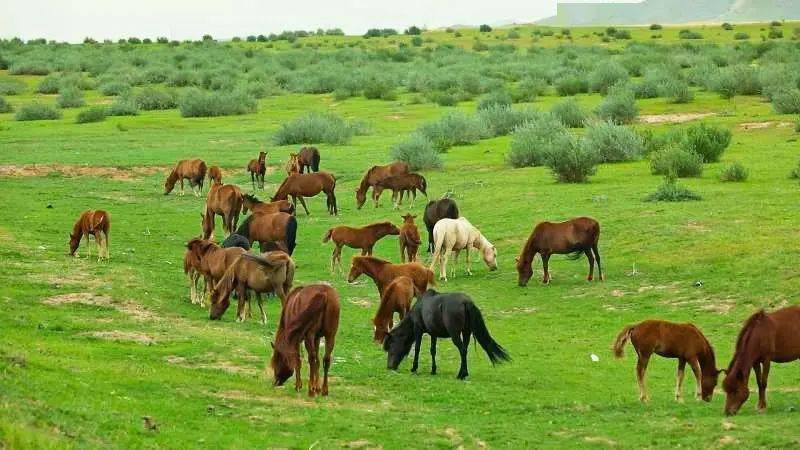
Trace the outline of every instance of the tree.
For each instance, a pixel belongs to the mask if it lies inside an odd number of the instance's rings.
[[[416,26],[412,26],[405,30],[403,34],[410,35],[420,35],[422,32],[422,30]]]
[[[481,26],[480,24],[479,31],[482,32],[490,32],[492,31],[492,27],[487,24],[482,24]]]

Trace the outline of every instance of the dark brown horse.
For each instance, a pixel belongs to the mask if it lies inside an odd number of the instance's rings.
[[[322,242],[325,243],[332,239],[335,245],[331,260],[331,272],[333,272],[337,263],[341,266],[341,252],[343,246],[360,249],[362,255],[372,255],[373,248],[377,241],[388,235],[399,235],[400,231],[395,225],[388,221],[371,224],[360,228],[345,226],[339,226],[329,229],[323,238]]]
[[[283,200],[272,202],[263,202],[254,196],[249,194],[243,194],[243,200],[242,211],[246,214],[248,210],[254,213],[273,213],[282,212],[293,215],[295,211],[294,205],[288,200]]]
[[[407,214],[402,217],[404,221],[400,228],[400,233],[399,237],[401,261],[404,262],[415,262],[417,259],[417,252],[421,242],[420,236],[417,228],[414,222],[415,215]]]
[[[221,169],[217,166],[211,166],[208,170],[208,178],[212,186],[214,182],[215,183],[222,184],[222,173]]]
[[[800,359],[800,306],[791,306],[767,313],[762,310],[752,315],[745,323],[739,334],[734,355],[729,365],[723,387],[727,395],[725,409],[727,415],[735,415],[750,395],[748,386],[751,369],[755,374],[759,392],[758,411],[766,410],[766,391],[771,362],[786,363]]]
[[[398,277],[405,276],[412,279],[417,293],[424,293],[429,286],[435,286],[434,273],[423,265],[415,262],[411,263],[397,264],[371,256],[353,256],[351,267],[348,276],[348,282],[353,283],[360,275],[365,274],[373,280],[378,290],[379,294],[382,294],[388,285]]]
[[[396,312],[399,316],[401,321],[411,308],[411,302],[414,297],[418,297],[421,293],[416,290],[414,282],[411,278],[404,276],[400,276],[387,285],[381,294],[379,308],[373,320],[374,330],[374,334],[373,338],[376,343],[382,343],[385,337],[394,325],[393,317]]]
[[[374,188],[377,183],[386,178],[397,175],[403,174],[409,172],[409,167],[407,163],[400,161],[396,161],[390,164],[381,166],[372,166],[364,175],[356,192],[357,209],[361,209],[366,201],[368,188],[373,187],[372,197],[376,208],[378,207],[378,200]]]
[[[214,286],[223,276],[225,272],[245,251],[240,247],[223,248],[212,241],[198,238],[194,238],[187,243],[187,248],[184,258],[184,272],[189,277],[190,285],[190,294],[192,302],[204,307],[204,300],[209,288]],[[205,281],[202,295],[199,291],[198,282],[201,274]]]
[[[629,340],[638,354],[637,377],[640,394],[640,401],[645,402],[649,400],[645,379],[649,359],[653,353],[666,358],[678,358],[675,394],[676,401],[682,401],[682,388],[685,367],[688,362],[697,381],[696,398],[709,402],[712,397],[721,371],[716,368],[714,349],[700,330],[691,323],[680,324],[659,320],[647,320],[640,323],[623,328],[614,342],[612,348],[617,359],[623,356],[625,343]]]
[[[297,226],[297,221],[296,217],[290,214],[280,212],[278,213],[254,213],[248,216],[235,233],[247,239],[252,246],[252,242],[259,242],[260,248],[262,252],[269,250],[275,249],[275,245],[280,249],[292,255],[296,246]]]
[[[447,198],[428,202],[424,211],[423,221],[424,221],[428,234],[428,252],[432,253],[434,249],[433,229],[436,223],[441,219],[445,218],[458,219],[460,215],[458,207],[454,200]]]
[[[93,236],[98,250],[98,260],[109,260],[108,242],[108,238],[110,227],[110,214],[103,210],[88,210],[83,212],[74,225],[70,237],[69,244],[70,250],[69,255],[74,257],[83,237],[86,241],[88,256],[91,257],[91,252],[89,244],[90,239],[89,236]]]
[[[318,394],[328,396],[328,376],[339,323],[340,307],[339,296],[331,286],[324,284],[315,284],[294,289],[289,295],[284,305],[273,345],[273,353],[270,364],[274,374],[274,385],[278,386],[283,385],[294,373],[295,377],[295,388],[298,392],[302,389],[300,352],[298,347],[302,341],[308,354],[309,370],[308,395],[313,397]],[[322,362],[323,368],[323,380],[321,386],[319,378],[319,348],[322,337],[325,339],[325,351]]]
[[[324,191],[327,197],[327,207],[329,214],[334,215],[338,214],[337,204],[335,195],[336,179],[333,175],[327,172],[319,172],[315,173],[297,174],[288,176],[279,187],[271,201],[286,200],[290,195],[296,208],[298,198],[299,199],[307,215],[310,215],[303,197],[313,197]]]
[[[299,172],[302,174],[307,167],[308,169],[308,173],[315,172],[319,172],[320,158],[319,150],[315,147],[311,146],[312,147],[303,147],[297,155],[298,159]]]
[[[170,173],[165,182],[165,188],[164,195],[169,194],[174,188],[175,185],[179,180],[181,187],[179,195],[184,195],[184,179],[188,179],[191,187],[195,195],[199,197],[202,192],[203,185],[207,170],[206,163],[198,158],[193,160],[183,160],[179,161],[174,169]]]
[[[541,255],[543,266],[543,283],[549,283],[550,277],[548,266],[549,259],[552,254],[572,254],[572,259],[577,259],[581,253],[585,254],[589,261],[589,274],[586,280],[593,281],[594,265],[596,258],[600,280],[605,279],[602,271],[598,245],[600,234],[600,224],[595,220],[588,217],[579,217],[561,223],[542,222],[537,224],[524,246],[521,254],[516,260],[519,286],[525,286],[533,274],[532,262],[537,252]]]
[[[384,189],[388,189],[392,190],[392,200],[394,204],[394,208],[398,209],[402,202],[404,192],[408,198],[411,195],[412,199],[411,207],[413,207],[416,197],[416,191],[418,190],[426,196],[427,183],[424,177],[418,174],[412,173],[407,173],[389,177],[377,182],[374,188],[374,196],[379,199]]]
[[[253,159],[248,162],[247,169],[250,174],[254,192],[256,189],[256,182],[258,182],[258,188],[264,190],[264,180],[266,172],[266,152],[260,150],[258,159]]]
[[[202,223],[203,235],[204,239],[212,239],[215,227],[215,216],[220,215],[223,220],[223,229],[226,234],[232,233],[236,228],[238,224],[238,220],[242,207],[242,193],[238,186],[234,185],[225,185],[214,183],[211,187],[209,191],[204,210]]]

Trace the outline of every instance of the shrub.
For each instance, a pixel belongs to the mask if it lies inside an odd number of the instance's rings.
[[[135,99],[128,97],[119,97],[111,104],[108,110],[108,116],[133,116],[138,115],[139,111]]]
[[[686,29],[684,29],[679,31],[679,38],[682,39],[687,39],[691,40],[696,39],[703,39],[703,35],[698,32]]]
[[[498,106],[510,106],[512,103],[512,98],[510,94],[504,90],[498,90],[485,95],[479,101],[477,105],[477,110],[480,111],[491,107]]]
[[[651,158],[651,173],[658,175],[663,175],[671,177],[698,177],[702,175],[703,165],[703,160],[701,156],[693,151],[677,145],[670,145],[652,153]]]
[[[775,27],[779,27],[783,25],[784,24],[780,21],[775,20],[770,22],[770,26]]]
[[[72,87],[67,87],[60,90],[60,93],[57,99],[57,104],[62,108],[69,108],[80,107],[84,105],[85,103],[82,92],[78,88]]]
[[[724,128],[707,125],[701,122],[688,128],[684,138],[684,144],[688,150],[690,150],[701,156],[704,162],[717,162],[730,143],[732,135],[731,131]]]
[[[158,110],[171,109],[177,107],[177,97],[174,91],[152,87],[146,87],[136,93],[134,99],[138,108],[144,110]]]
[[[511,95],[514,103],[528,102],[532,102],[547,89],[547,81],[539,78],[525,78],[511,88]]]
[[[644,141],[641,136],[629,128],[608,122],[596,122],[589,126],[584,137],[583,144],[590,147],[597,155],[597,162],[602,163],[628,161],[639,159],[644,152]]]
[[[475,41],[472,47],[473,51],[480,52],[488,51],[490,47],[486,44],[480,41]]]
[[[482,32],[490,32],[492,31],[492,27],[486,24],[482,24],[481,26],[480,24],[479,31]]]
[[[245,114],[255,112],[257,108],[257,103],[255,98],[242,91],[228,92],[213,92],[203,91],[196,88],[192,88],[185,91],[181,97],[178,105],[182,117],[209,117],[235,115]]]
[[[779,29],[771,28],[768,34],[768,38],[771,39],[782,39],[784,36],[783,31]]]
[[[453,146],[471,144],[487,136],[489,132],[481,121],[475,116],[458,111],[454,111],[446,114],[438,121],[425,123],[418,128],[419,132],[430,140],[437,149],[441,151],[445,150]]]
[[[619,30],[614,34],[614,38],[622,40],[628,40],[632,39],[632,36],[629,30]]]
[[[663,28],[662,25],[658,24],[653,24],[648,28],[651,30],[661,30]]]
[[[458,105],[458,97],[454,93],[448,92],[436,92],[431,95],[433,101],[440,106],[450,107]]]
[[[419,35],[423,32],[422,31],[419,27],[412,25],[412,26],[405,30],[403,34],[410,35]]]
[[[112,96],[116,96],[125,94],[130,91],[131,87],[130,83],[119,81],[110,81],[100,85],[99,90],[103,95]]]
[[[575,98],[568,98],[553,105],[550,112],[566,126],[570,128],[580,128],[584,126],[587,116]]]
[[[80,111],[76,118],[76,123],[80,124],[85,123],[97,122],[104,121],[108,113],[107,108],[100,106],[96,106]]]
[[[589,89],[589,84],[587,80],[576,74],[562,76],[556,83],[556,91],[561,96],[572,96],[581,93],[586,93]]]
[[[572,137],[566,127],[552,114],[546,113],[537,115],[530,120],[516,128],[513,134],[509,152],[506,156],[507,162],[514,167],[540,166],[545,164],[549,154],[557,147],[570,144],[568,142]]]
[[[689,86],[685,81],[675,79],[673,80],[669,80],[662,84],[660,91],[660,95],[667,98],[671,103],[682,104],[691,102],[695,96]]]
[[[185,70],[181,70],[172,73],[169,77],[167,77],[166,83],[168,86],[179,87],[193,86],[199,84],[199,80],[197,74],[193,71]]]
[[[750,35],[748,33],[742,32],[738,32],[734,34],[734,39],[737,40],[746,40],[750,39]]]
[[[23,92],[26,87],[25,83],[15,79],[8,77],[10,78],[0,78],[0,95],[17,95]]]
[[[529,120],[533,119],[537,113],[534,109],[515,109],[506,105],[494,105],[478,112],[478,117],[484,126],[488,131],[488,135],[493,137],[510,134],[514,129]]]
[[[728,166],[721,171],[719,175],[720,180],[724,182],[742,182],[747,180],[749,176],[749,172],[741,163],[737,162],[733,162]]]
[[[625,89],[617,89],[614,93],[607,96],[596,109],[595,112],[600,119],[613,122],[617,124],[626,124],[631,123],[638,117],[638,108],[635,102],[635,96],[632,91]]]
[[[0,96],[0,113],[8,113],[13,112],[13,108],[12,106],[5,98]]]
[[[663,201],[670,202],[693,201],[698,201],[703,198],[689,189],[682,186],[679,186],[674,178],[666,177],[663,183],[659,186],[655,192],[646,197],[646,201],[651,202],[656,202]]]
[[[424,42],[422,38],[419,36],[413,36],[411,40],[411,44],[415,47],[420,47],[422,46]]]
[[[722,28],[725,30],[729,31],[734,29],[734,26],[731,24],[727,22],[726,22],[722,24]]]
[[[795,122],[795,132],[800,133],[800,118],[797,118]]]
[[[54,94],[58,93],[61,87],[61,77],[56,74],[50,74],[41,80],[37,86],[36,92],[43,94]]]
[[[592,92],[599,92],[603,94],[607,94],[609,89],[616,84],[627,81],[629,77],[628,71],[621,65],[614,63],[607,63],[599,66],[589,74],[588,79],[589,87]]]
[[[792,179],[800,179],[800,162],[798,162],[798,164],[792,170],[788,176]]]
[[[342,117],[330,112],[311,112],[284,124],[273,136],[273,142],[278,145],[325,143],[337,145],[347,144],[354,135],[364,134],[366,130],[363,124],[345,121]]]
[[[19,121],[46,120],[53,120],[61,118],[61,112],[53,106],[39,103],[32,103],[20,106],[15,115],[15,119]]]
[[[776,91],[772,96],[772,106],[776,113],[785,114],[800,113],[800,89],[796,89],[792,88],[781,91]]]
[[[582,183],[588,181],[588,177],[595,174],[597,162],[597,154],[590,147],[583,145],[571,134],[567,134],[563,139],[560,145],[554,147],[547,155],[546,164],[551,170],[558,181],[566,183]]]
[[[411,170],[419,170],[439,168],[442,166],[441,157],[431,141],[427,138],[419,133],[412,133],[407,139],[394,145],[391,150],[391,157],[396,160],[400,160],[408,163]]]

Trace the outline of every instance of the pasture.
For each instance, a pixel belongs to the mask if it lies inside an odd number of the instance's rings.
[[[725,418],[721,385],[710,404],[693,400],[694,377],[684,382],[685,403],[674,402],[675,361],[654,357],[647,372],[651,402],[640,404],[634,374],[635,354],[629,345],[625,359],[615,360],[609,346],[623,326],[649,318],[696,323],[714,346],[721,369],[730,360],[741,323],[757,309],[795,305],[800,287],[799,182],[788,175],[799,162],[797,114],[778,114],[768,99],[798,88],[798,50],[787,22],[783,37],[763,44],[758,36],[771,30],[768,24],[742,26],[754,41],[738,47],[720,27],[696,27],[707,38],[690,44],[677,39],[679,29],[664,28],[662,43],[648,29],[632,29],[632,39],[605,43],[590,29],[572,29],[573,45],[549,35],[534,41],[531,27],[520,27],[525,40],[509,51],[473,52],[475,30],[423,33],[423,49],[404,48],[431,74],[475,66],[483,87],[468,95],[461,79],[456,107],[437,105],[446,90],[430,80],[416,88],[399,74],[409,63],[380,59],[410,37],[370,38],[333,36],[301,38],[302,50],[280,40],[267,49],[264,42],[180,44],[167,50],[127,44],[67,46],[59,50],[4,45],[0,54],[11,63],[0,79],[21,81],[20,93],[3,96],[15,110],[32,101],[55,105],[57,95],[35,92],[47,75],[12,74],[15,60],[41,62],[48,51],[64,55],[61,71],[75,63],[84,78],[95,81],[112,70],[82,67],[91,56],[125,58],[125,67],[158,65],[165,54],[199,60],[206,52],[244,62],[247,49],[255,50],[272,91],[255,99],[256,107],[238,115],[183,118],[179,109],[143,110],[134,116],[111,116],[97,123],[76,124],[79,111],[116,101],[93,86],[83,91],[87,107],[63,109],[59,120],[20,121],[13,112],[0,113],[0,413],[0,448],[284,447],[288,448],[591,447],[791,447],[799,445],[800,374],[796,364],[773,364],[766,413],[756,414],[754,395],[736,417]],[[563,100],[556,88],[561,62],[573,73],[587,76],[604,57],[624,62],[633,83],[641,82],[650,63],[674,67],[694,96],[688,103],[673,103],[663,96],[636,99],[639,117],[628,126],[639,133],[660,135],[701,122],[731,130],[732,140],[718,162],[704,164],[703,175],[678,181],[703,197],[699,202],[645,202],[663,179],[651,173],[648,155],[600,165],[587,183],[557,183],[547,166],[512,168],[506,160],[513,136],[485,137],[441,152],[441,169],[423,169],[431,199],[450,194],[463,214],[498,248],[498,271],[489,272],[479,259],[473,262],[473,276],[465,276],[461,261],[456,275],[436,289],[468,293],[481,309],[492,336],[507,349],[514,361],[492,368],[482,350],[469,351],[470,378],[457,381],[459,354],[449,341],[438,344],[438,375],[432,376],[425,337],[418,375],[409,374],[409,359],[396,372],[386,370],[386,354],[372,340],[372,321],[379,299],[371,280],[345,281],[353,249],[343,249],[344,273],[329,273],[332,245],[321,243],[327,229],[340,225],[360,226],[388,219],[399,226],[405,213],[415,213],[423,242],[419,255],[428,263],[420,197],[413,208],[392,209],[389,192],[384,192],[380,207],[356,209],[354,192],[365,169],[391,161],[390,150],[422,125],[457,110],[473,115],[480,100],[499,86],[514,92],[540,58],[545,59],[543,91],[512,106],[546,111]],[[186,241],[199,235],[203,197],[163,195],[163,181],[178,159],[200,158],[222,168],[224,181],[253,192],[246,164],[263,148],[267,153],[266,189],[254,194],[267,201],[285,176],[284,162],[300,145],[277,145],[273,139],[283,125],[309,112],[331,112],[364,128],[341,144],[320,143],[321,169],[337,175],[338,216],[327,215],[323,196],[306,199],[311,215],[299,210],[295,285],[328,280],[341,295],[342,310],[328,397],[311,399],[290,385],[274,389],[268,363],[281,305],[269,298],[266,328],[255,318],[236,324],[233,308],[219,321],[209,321],[207,311],[191,304],[182,262]],[[528,287],[518,287],[514,260],[536,223],[586,215],[599,220],[605,282],[586,282],[587,262],[555,256],[550,260],[551,284],[542,286],[540,258]],[[391,78],[393,95],[385,99],[334,94],[335,87],[315,94],[303,65],[289,69],[284,61],[319,62],[329,53]],[[81,247],[78,259],[68,258],[68,233],[81,211],[99,208],[111,212],[110,262],[100,264]],[[721,98],[724,89],[701,80],[752,62],[760,92]],[[722,183],[718,173],[736,160],[750,171],[747,181]],[[376,244],[374,255],[399,262],[398,239],[391,235]],[[577,93],[576,101],[588,114],[603,101],[603,93]],[[271,85],[273,60],[281,60],[286,73]],[[771,84],[769,74],[790,73],[790,79]],[[157,424],[156,432],[143,426],[143,416]],[[306,45],[325,39],[330,41],[317,50]]]

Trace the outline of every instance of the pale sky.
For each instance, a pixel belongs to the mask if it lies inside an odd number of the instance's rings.
[[[217,38],[275,33],[285,30],[315,30],[319,28],[341,28],[348,34],[362,34],[369,28],[395,28],[399,31],[411,25],[434,28],[456,25],[473,25],[517,22],[526,23],[556,14],[556,0],[288,0],[276,1],[254,0],[0,0],[0,37],[8,38],[16,36],[26,39],[43,37],[60,41],[78,42],[87,36],[100,40],[135,36],[139,38],[165,36],[171,39],[197,39],[207,33]],[[573,2],[607,2],[612,0],[569,0]],[[613,0],[627,2],[637,2],[642,0]]]

